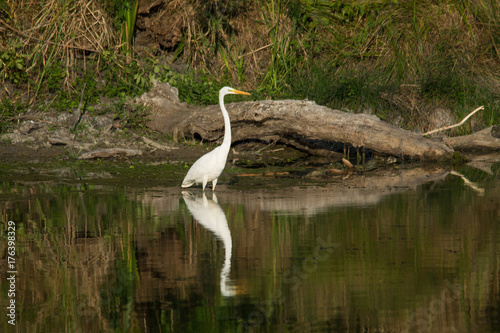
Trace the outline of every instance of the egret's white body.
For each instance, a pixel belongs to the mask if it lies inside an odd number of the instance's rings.
[[[225,132],[222,144],[213,150],[199,158],[191,167],[185,177],[182,183],[181,187],[189,187],[195,184],[202,184],[203,190],[204,190],[208,182],[212,182],[212,190],[214,190],[218,179],[225,167],[228,154],[230,149],[231,141],[231,134],[230,119],[224,104],[224,96],[228,94],[239,94],[250,95],[249,93],[241,91],[228,87],[224,87],[219,92],[219,103],[224,120]]]

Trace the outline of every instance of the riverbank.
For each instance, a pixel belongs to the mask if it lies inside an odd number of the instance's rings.
[[[189,165],[202,155],[215,148],[218,144],[209,142],[201,143],[195,140],[182,139],[175,141],[170,137],[151,130],[146,127],[130,126],[127,121],[108,114],[101,115],[87,114],[82,115],[66,112],[49,114],[35,113],[25,114],[11,130],[6,133],[0,135],[0,163],[5,164],[28,163],[51,163],[59,161],[104,160],[128,161],[132,162],[137,161],[148,163],[161,163],[173,165]],[[282,165],[307,156],[307,154],[282,145],[278,146],[256,142],[241,143],[230,151],[229,159],[230,163],[250,167]]]
[[[129,38],[123,39],[123,3],[112,0],[70,0],[68,6],[54,0],[45,6],[22,0],[0,9],[0,82],[4,87],[0,92],[0,132],[7,132],[21,115],[31,112],[75,112],[80,105],[89,112],[93,109],[115,116],[121,115],[126,102],[151,89],[154,81],[167,82],[178,88],[180,101],[198,105],[216,104],[219,87],[229,85],[251,92],[253,100],[276,99],[309,99],[333,109],[374,115],[398,127],[423,132],[459,121],[472,110],[483,104],[486,109],[455,134],[463,135],[500,123],[498,97],[500,90],[498,43],[498,7],[490,1],[467,2],[455,1],[437,4],[420,1],[409,7],[406,3],[350,1],[202,1],[141,1],[129,27]]]

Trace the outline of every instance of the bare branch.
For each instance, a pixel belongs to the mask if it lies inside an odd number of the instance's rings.
[[[432,134],[437,132],[446,130],[457,127],[462,125],[473,115],[477,112],[484,109],[484,106],[481,106],[479,107],[470,113],[460,122],[456,124],[440,128],[430,131],[427,132],[422,134],[424,136]]]

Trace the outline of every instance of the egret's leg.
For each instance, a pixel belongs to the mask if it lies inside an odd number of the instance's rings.
[[[218,178],[217,178],[213,180],[212,183],[212,189],[214,192],[215,189]]]

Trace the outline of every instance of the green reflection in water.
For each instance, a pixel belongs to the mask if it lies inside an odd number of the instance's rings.
[[[22,331],[39,332],[70,331],[74,332],[155,331],[167,332],[234,331],[349,331],[353,330],[392,331],[495,331],[499,325],[500,183],[497,177],[464,168],[458,172],[473,183],[466,184],[460,176],[443,172],[435,177],[397,173],[365,182],[361,177],[343,187],[303,186],[278,190],[218,191],[216,201],[208,191],[205,200],[197,189],[191,192],[193,197],[222,208],[232,242],[230,268],[225,274],[227,246],[220,231],[196,217],[177,187],[123,185],[107,180],[103,186],[94,179],[91,184],[7,180],[0,185],[0,212],[4,226],[10,220],[16,221],[17,276],[16,285],[17,322]],[[7,290],[2,283],[2,307],[8,302]],[[234,296],[223,297],[225,286],[234,292]],[[4,319],[0,327],[6,332],[11,328]],[[371,186],[391,178],[390,185]],[[6,262],[6,249],[2,248],[2,261]],[[4,240],[7,228],[3,227],[0,234]],[[5,269],[1,278],[6,281]]]

